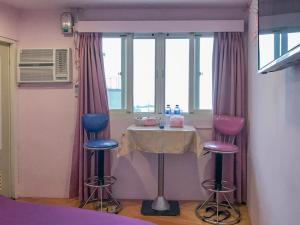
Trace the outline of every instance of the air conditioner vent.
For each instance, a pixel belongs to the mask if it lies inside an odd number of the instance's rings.
[[[20,51],[20,63],[43,62],[53,62],[53,50],[51,49],[24,49]]]
[[[58,82],[71,82],[71,67],[72,63],[71,58],[71,49],[20,49],[18,56],[18,81],[19,83]]]
[[[67,75],[68,71],[68,50],[66,49],[58,49],[56,50],[55,59],[55,73],[56,77],[60,77],[61,76],[65,77]]]
[[[53,68],[51,67],[47,67],[49,68],[20,68],[20,81],[23,82],[47,82],[53,81]]]

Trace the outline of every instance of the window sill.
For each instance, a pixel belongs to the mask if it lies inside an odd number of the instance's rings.
[[[212,110],[199,110],[192,113],[184,113],[185,121],[186,124],[192,125],[198,130],[205,130],[212,129]],[[110,111],[110,116],[112,120],[127,121],[131,123],[134,123],[134,118],[138,116],[150,116],[161,117],[162,115],[163,114],[151,113],[136,113],[128,112],[124,109],[116,110],[118,109],[113,109],[111,110]]]
[[[111,115],[131,115],[136,116],[138,115],[143,116],[147,116],[151,115],[156,116],[162,116],[163,114],[151,112],[127,112],[127,110],[125,109],[111,109],[109,111]],[[212,116],[212,110],[208,110],[210,109],[206,110],[195,110],[195,111],[190,113],[186,112],[182,113],[185,117],[192,117],[201,115]]]

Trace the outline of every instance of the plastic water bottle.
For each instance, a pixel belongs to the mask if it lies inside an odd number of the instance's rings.
[[[160,118],[159,124],[159,128],[161,129],[165,129],[163,128],[167,125],[166,124],[165,118]]]
[[[167,106],[166,104],[165,113],[165,114],[170,115],[171,113],[171,108],[169,104]]]
[[[170,105],[166,105],[165,112],[165,125],[168,126],[170,121],[171,112],[172,112]]]
[[[181,113],[181,111],[179,105],[176,105],[174,109],[174,114],[176,115],[180,115]]]

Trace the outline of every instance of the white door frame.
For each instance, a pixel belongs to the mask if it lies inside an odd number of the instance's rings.
[[[9,62],[9,74],[10,72],[9,81],[10,91],[9,96],[10,100],[9,105],[10,114],[9,112],[9,138],[10,164],[11,166],[10,171],[11,183],[10,188],[11,186],[10,194],[11,192],[11,197],[16,198],[18,197],[18,192],[16,187],[18,174],[17,176],[17,155],[16,132],[17,132],[16,125],[16,99],[17,101],[16,94],[17,85],[16,78],[16,70],[17,48],[17,41],[13,39],[7,38],[0,36],[0,41],[9,44],[9,51],[10,55]]]

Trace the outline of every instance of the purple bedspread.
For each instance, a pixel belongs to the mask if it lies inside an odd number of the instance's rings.
[[[0,196],[0,225],[154,225],[153,223],[118,215],[103,213],[95,211],[61,206],[48,205],[36,204],[24,202],[19,202]]]

